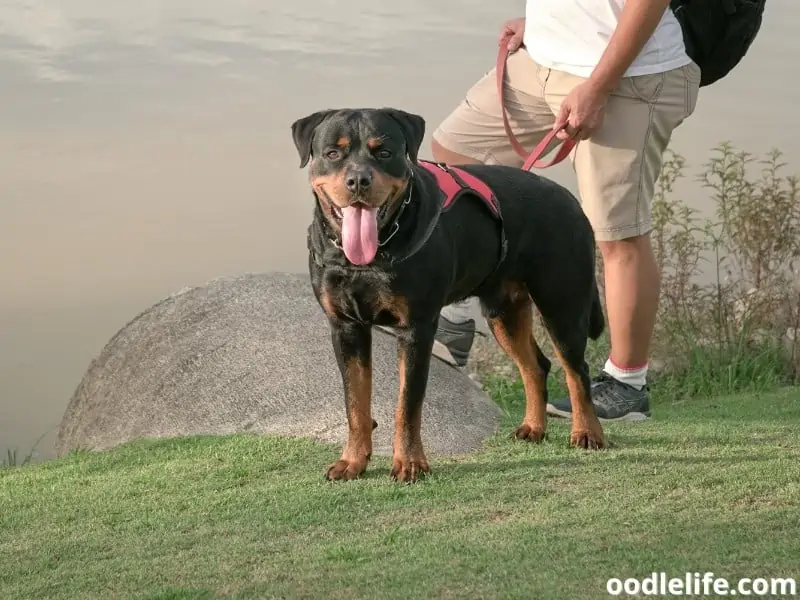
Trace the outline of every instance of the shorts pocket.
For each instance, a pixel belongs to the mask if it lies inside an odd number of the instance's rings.
[[[629,77],[630,81],[632,92],[637,98],[645,102],[650,103],[654,102],[660,94],[664,84],[664,73],[658,73],[656,74],[642,75]]]
[[[688,64],[682,67],[681,68],[689,82],[699,87],[701,79],[701,70],[699,66],[693,61]]]

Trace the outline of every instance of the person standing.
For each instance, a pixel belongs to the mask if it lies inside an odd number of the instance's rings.
[[[647,388],[648,354],[658,306],[660,279],[651,244],[651,205],[665,150],[675,129],[695,111],[702,72],[686,52],[681,27],[669,7],[669,0],[527,0],[525,17],[506,22],[500,39],[509,43],[505,85],[506,108],[513,132],[524,147],[532,149],[553,129],[560,130],[554,143],[570,137],[578,141],[572,155],[580,202],[592,226],[604,262],[606,308],[611,349],[604,367],[592,382],[592,399],[601,420],[641,420],[651,416]],[[494,68],[471,86],[465,97],[433,133],[432,149],[434,160],[452,164],[486,163],[522,167],[523,159],[516,154],[504,130]],[[466,364],[475,334],[472,297],[442,309],[436,340],[447,348],[458,367]],[[548,402],[548,414],[570,417],[569,398]]]

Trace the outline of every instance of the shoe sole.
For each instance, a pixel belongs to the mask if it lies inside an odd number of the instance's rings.
[[[461,365],[456,361],[454,356],[447,346],[437,340],[435,340],[433,345],[432,354],[447,363],[458,369],[462,369],[464,365]]]
[[[635,422],[648,420],[652,417],[644,413],[634,411],[613,419],[600,417],[598,415],[598,420],[601,422]],[[571,412],[562,410],[552,405],[548,404],[546,407],[546,412],[550,415],[570,419],[572,415]]]

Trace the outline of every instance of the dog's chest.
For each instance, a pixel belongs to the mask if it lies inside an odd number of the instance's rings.
[[[389,277],[381,273],[355,273],[335,271],[324,274],[322,290],[330,301],[330,306],[341,318],[367,324],[390,326],[402,326],[408,323],[408,304],[406,299],[393,290]]]

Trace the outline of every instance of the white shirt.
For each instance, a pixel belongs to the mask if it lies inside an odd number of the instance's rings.
[[[527,50],[533,60],[543,67],[560,70],[582,77],[588,77],[600,59],[618,23],[625,0],[526,0],[526,25],[524,40]],[[686,53],[680,25],[668,6],[654,33],[627,71],[624,76],[644,75],[663,72],[689,64],[691,60]]]

